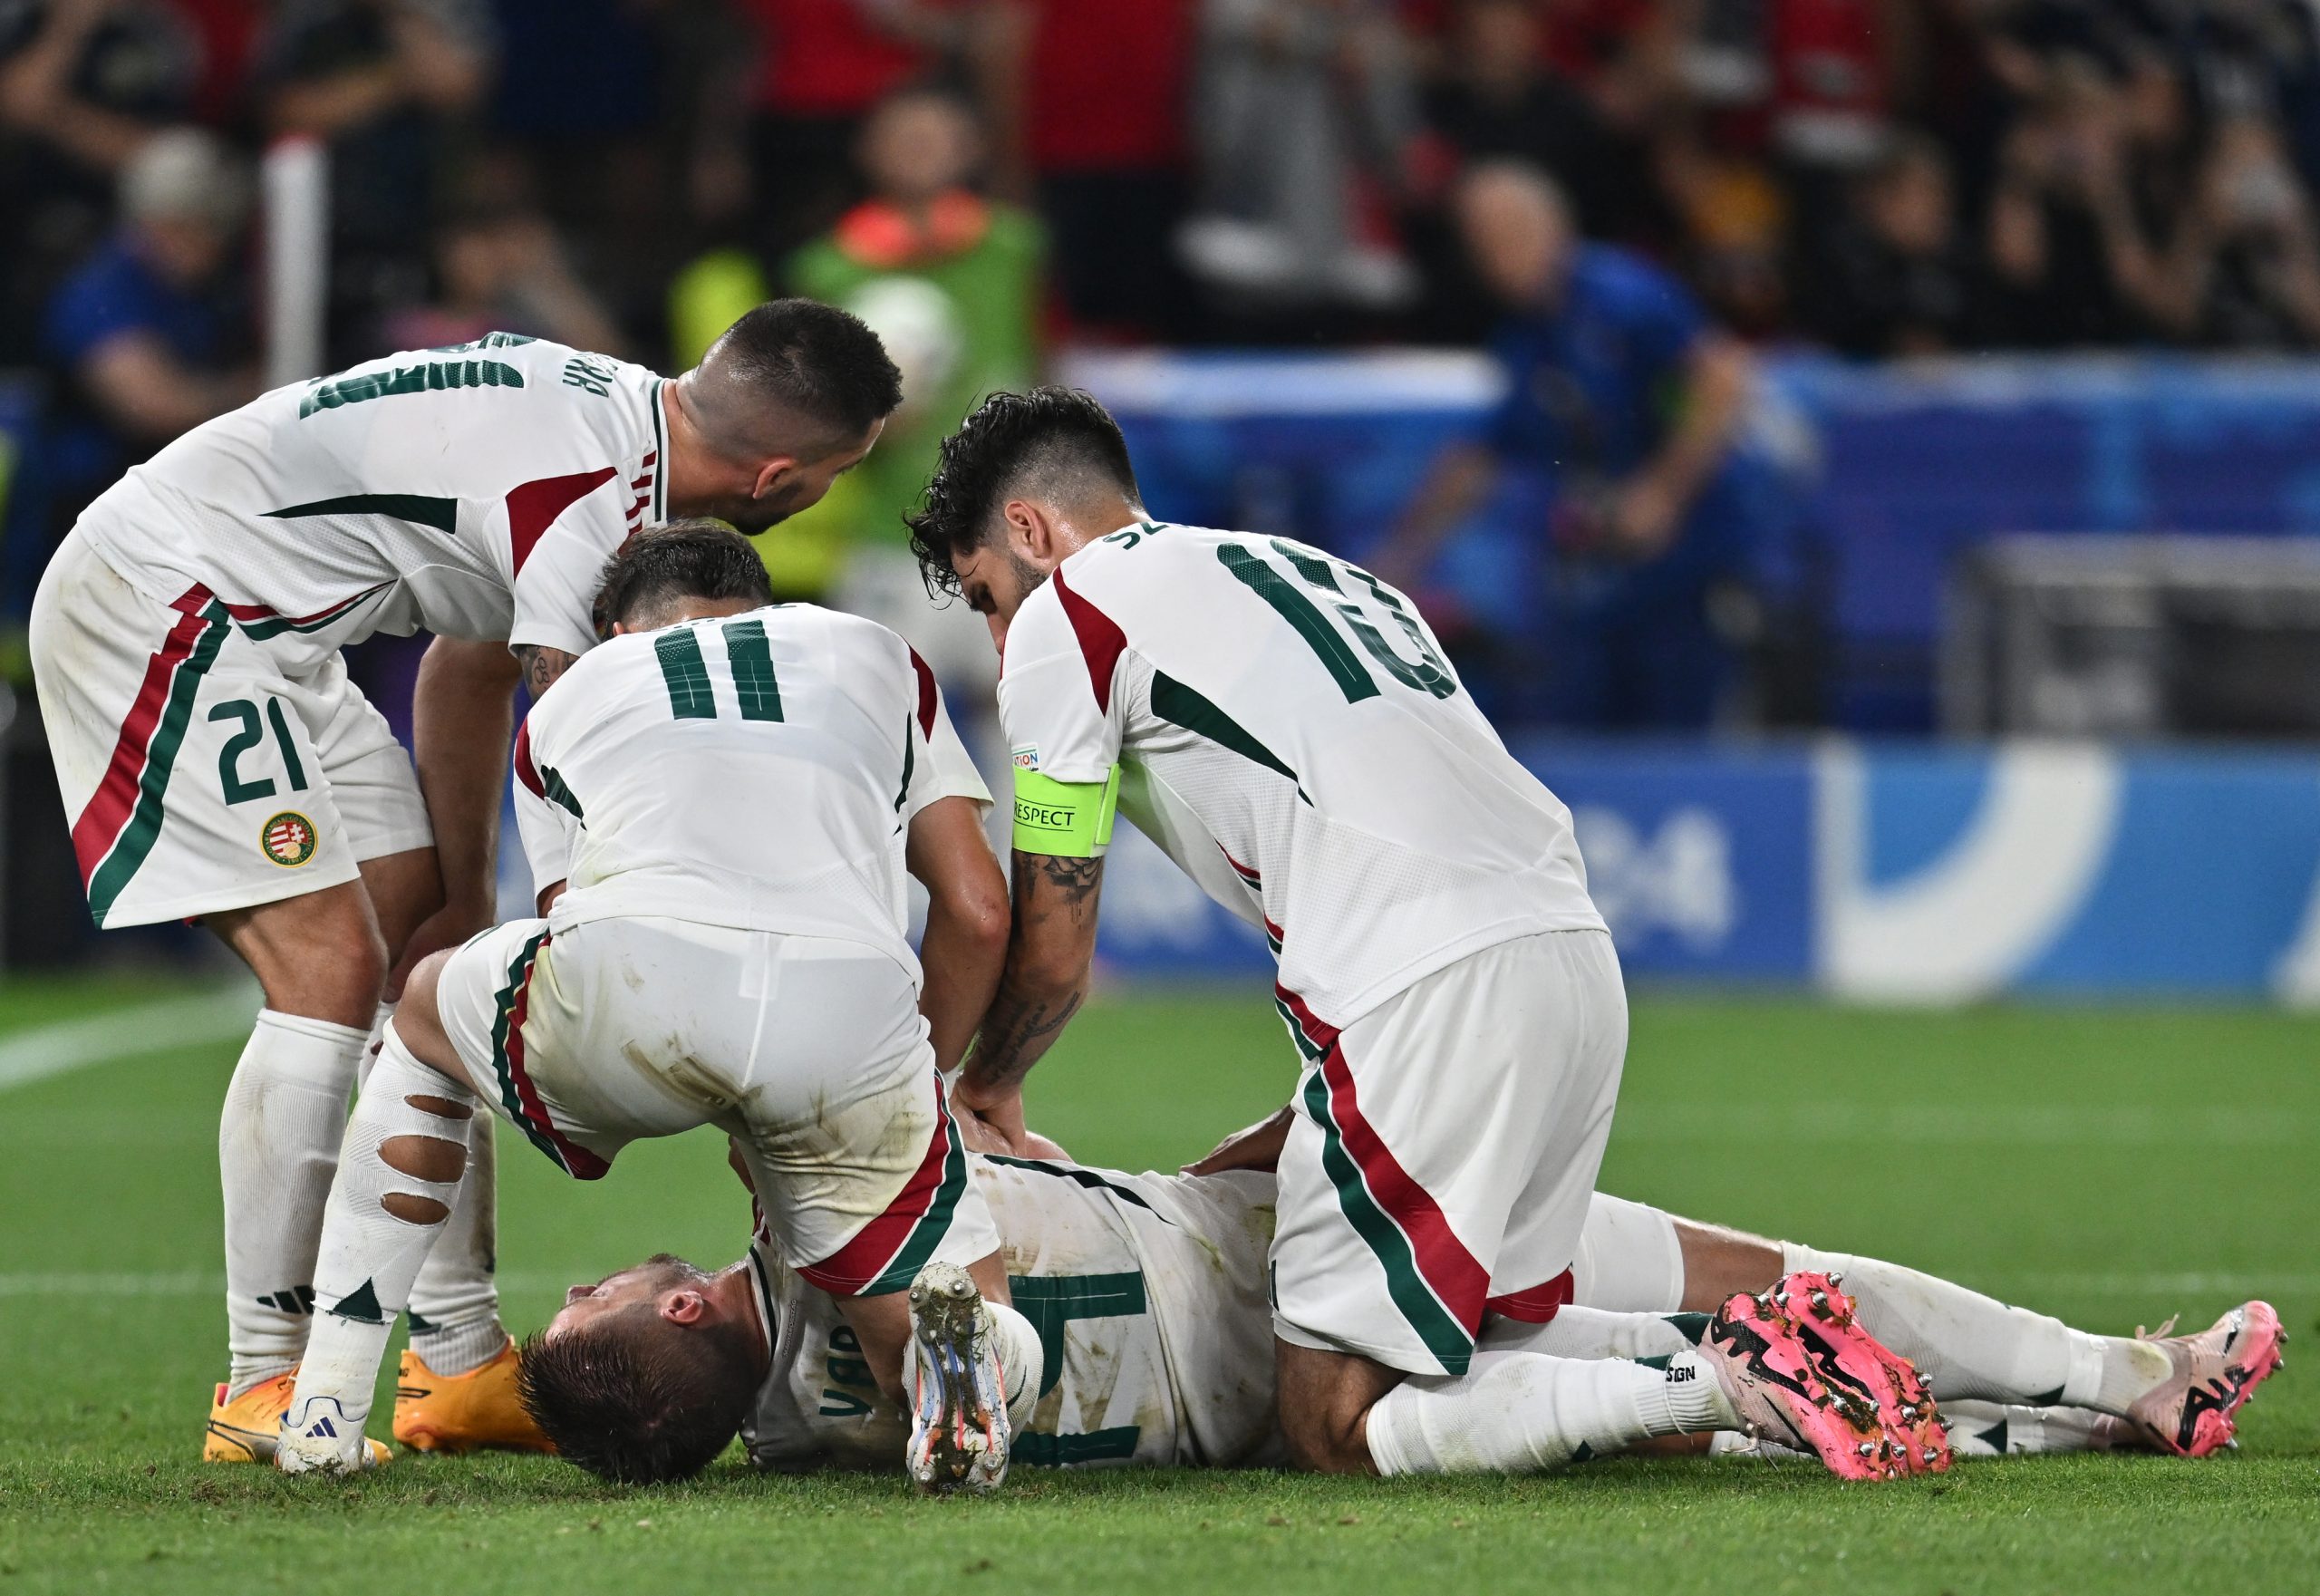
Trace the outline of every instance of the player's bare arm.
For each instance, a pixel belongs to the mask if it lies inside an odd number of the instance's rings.
[[[997,993],[959,1084],[957,1098],[1016,1141],[1022,1136],[1021,1080],[1079,1008],[1087,993],[1093,957],[1103,869],[1101,857],[1068,857],[1025,853],[1014,852],[1013,920],[1005,967]]]
[[[927,1020],[938,1066],[946,1073],[957,1067],[996,993],[1007,954],[1010,920],[1006,883],[982,827],[982,806],[965,797],[950,797],[931,803],[911,820],[904,865],[931,895],[927,921],[919,955],[925,979],[920,1009]]]
[[[528,693],[536,700],[553,685],[575,661],[575,656],[560,649],[541,645],[517,645],[510,651],[517,661],[522,681]]]
[[[414,931],[388,984],[396,992],[418,962],[432,952],[458,944],[492,922],[495,914],[495,869],[501,793],[508,779],[508,751],[513,734],[513,690],[518,676],[517,663],[501,643],[439,637],[430,643],[421,663],[412,698],[414,765],[436,839],[444,894],[443,906]]]

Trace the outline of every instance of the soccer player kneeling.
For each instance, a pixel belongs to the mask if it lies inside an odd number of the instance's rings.
[[[956,1063],[994,988],[1007,940],[1004,887],[981,825],[987,798],[923,662],[884,627],[807,605],[771,606],[762,566],[743,538],[698,522],[642,536],[609,565],[596,611],[608,637],[541,698],[517,738],[517,809],[545,918],[508,923],[419,966],[349,1127],[324,1218],[315,1328],[276,1455],[287,1473],[362,1467],[362,1429],[390,1328],[459,1190],[477,1102],[488,1103],[575,1178],[599,1178],[626,1142],[714,1124],[737,1138],[783,1261],[837,1298],[882,1389],[913,1407],[907,1467],[923,1486],[994,1486],[1006,1471],[1012,1406],[1037,1398],[1039,1333],[1010,1306],[998,1238],[943,1098],[939,1069]],[[635,1345],[653,1317],[714,1313],[712,1299],[680,1289],[614,1291],[607,1282],[541,1378],[570,1377],[617,1408],[671,1381],[686,1398],[600,1463],[617,1477],[643,1481],[691,1473],[731,1435],[752,1382],[658,1363]],[[905,939],[905,867],[933,897],[922,964]]]

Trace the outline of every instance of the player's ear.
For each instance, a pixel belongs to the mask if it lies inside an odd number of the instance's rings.
[[[671,1291],[662,1298],[659,1306],[660,1316],[668,1322],[682,1325],[691,1325],[701,1322],[710,1311],[706,1296],[697,1290],[688,1287]]]
[[[1010,547],[1017,556],[1044,568],[1058,561],[1064,551],[1058,547],[1055,525],[1043,507],[1025,499],[1010,499],[1002,508],[1002,522]]]
[[[761,499],[771,496],[781,484],[800,469],[800,463],[795,457],[780,456],[763,461],[759,466],[752,487],[752,498]]]
[[[614,621],[610,624],[609,636],[619,636],[628,634],[631,629],[622,621]]]

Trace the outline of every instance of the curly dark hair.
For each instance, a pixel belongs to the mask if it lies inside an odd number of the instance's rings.
[[[1022,392],[993,392],[942,445],[939,463],[916,512],[904,517],[930,594],[958,594],[959,581],[952,556],[982,544],[1003,495],[1019,488],[1037,487],[1053,491],[1096,479],[1136,503],[1141,499],[1126,443],[1116,422],[1097,401],[1084,392],[1050,384]]]
[[[652,1302],[622,1309],[551,1340],[536,1333],[521,1348],[517,1381],[521,1403],[566,1460],[608,1482],[644,1485],[682,1481],[703,1470],[738,1435],[758,1386],[747,1328],[727,1322],[687,1330],[662,1322]]]
[[[647,528],[630,538],[604,566],[591,615],[599,639],[608,636],[614,622],[635,625],[638,619],[681,599],[741,600],[762,605],[775,602],[767,570],[753,544],[720,521],[696,517]]]

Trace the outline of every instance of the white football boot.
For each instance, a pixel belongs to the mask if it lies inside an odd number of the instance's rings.
[[[924,1492],[992,1491],[1007,1473],[1011,1436],[1004,1379],[993,1343],[990,1312],[967,1272],[951,1263],[931,1262],[922,1269],[909,1289],[913,1337],[905,1374],[913,1405],[913,1427],[905,1455],[906,1471]]]

